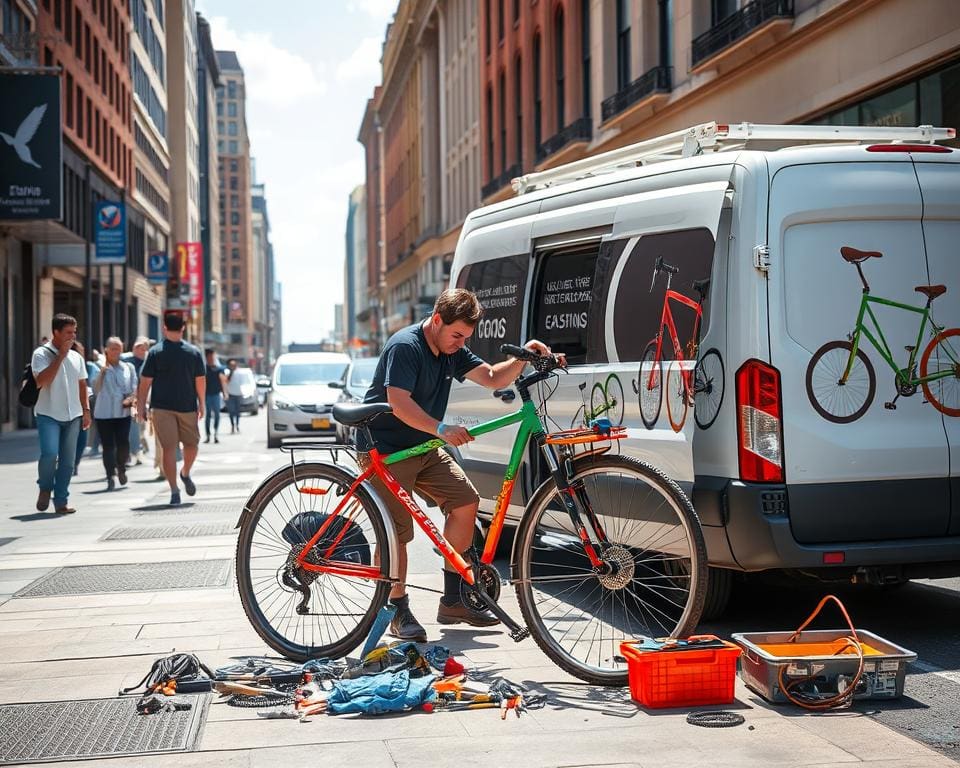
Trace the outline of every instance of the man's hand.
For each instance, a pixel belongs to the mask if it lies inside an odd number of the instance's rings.
[[[85,431],[89,429],[92,423],[91,416],[89,409],[85,409],[83,410],[81,426],[83,431]]]
[[[550,347],[535,339],[531,339],[523,345],[523,347],[542,356],[552,355],[552,351]],[[560,363],[561,367],[566,368],[566,357],[565,353],[559,353],[557,357]]]
[[[61,361],[67,356],[72,349],[75,342],[65,337],[61,339],[59,344],[57,347],[58,357]]]
[[[457,425],[441,424],[438,428],[438,436],[447,443],[453,446],[461,446],[476,439],[470,434],[466,428]]]
[[[203,420],[205,413],[205,405],[203,401],[198,401],[197,414],[199,420]]]
[[[146,404],[142,401],[138,401],[137,410],[137,420],[141,423],[146,422]]]

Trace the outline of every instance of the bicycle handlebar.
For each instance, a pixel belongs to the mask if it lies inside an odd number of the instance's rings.
[[[662,256],[657,257],[655,263],[651,281],[650,292],[652,292],[655,285],[657,276],[661,271],[666,272],[671,276],[678,274],[680,270],[678,267],[665,263]],[[668,289],[670,280],[668,276]]]
[[[559,355],[540,355],[533,351],[526,348],[511,344],[503,344],[499,347],[501,352],[523,361],[530,362],[537,371],[542,372],[548,372],[564,366]]]

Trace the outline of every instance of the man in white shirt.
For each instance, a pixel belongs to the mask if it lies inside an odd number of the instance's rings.
[[[40,455],[38,469],[39,492],[36,507],[41,512],[48,508],[52,492],[56,514],[70,514],[77,510],[68,506],[69,485],[73,473],[79,432],[89,428],[91,420],[88,398],[86,366],[82,356],[72,349],[77,333],[77,320],[71,316],[62,313],[54,316],[52,324],[52,339],[34,350],[31,364],[34,377],[40,392],[34,409],[40,442]]]

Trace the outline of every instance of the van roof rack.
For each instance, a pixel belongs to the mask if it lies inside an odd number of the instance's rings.
[[[703,154],[707,151],[720,151],[741,148],[749,141],[840,142],[887,142],[932,143],[956,138],[956,131],[952,128],[938,128],[928,125],[912,127],[833,126],[825,125],[773,125],[748,123],[724,124],[709,122],[639,142],[543,171],[531,173],[512,179],[511,185],[518,195],[538,189],[591,176],[603,172]]]

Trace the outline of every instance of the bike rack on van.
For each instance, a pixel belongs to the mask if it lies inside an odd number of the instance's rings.
[[[938,128],[928,125],[916,127],[835,126],[823,125],[776,125],[745,123],[735,124],[721,124],[709,122],[643,141],[543,171],[530,173],[513,179],[511,183],[515,193],[521,194],[545,187],[594,175],[600,172],[688,157],[703,154],[705,150],[718,151],[742,148],[748,141],[813,142],[877,142],[931,144],[937,141],[955,139],[956,131],[952,128]]]

